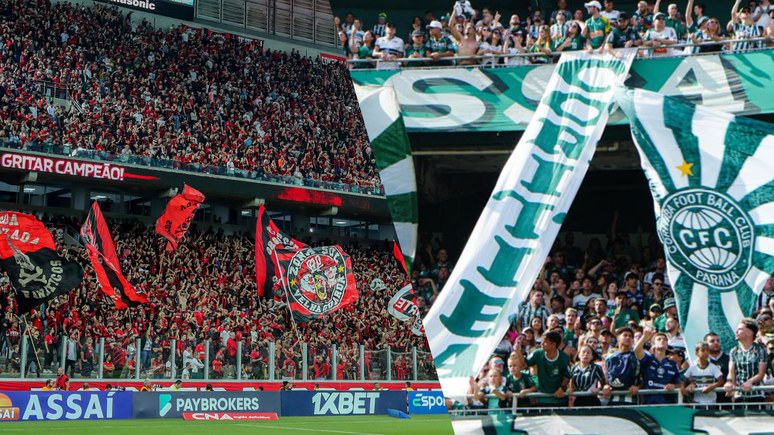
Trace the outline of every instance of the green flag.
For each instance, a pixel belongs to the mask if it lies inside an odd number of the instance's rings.
[[[629,119],[633,138],[640,154],[643,169],[648,179],[654,201],[658,235],[664,246],[669,277],[674,290],[680,319],[689,350],[707,334],[712,331],[719,336],[726,350],[735,344],[734,330],[743,318],[751,315],[762,287],[774,268],[774,125],[739,117],[648,91],[619,89],[615,98]]]
[[[394,89],[390,87],[356,86],[355,88],[373,152],[384,188],[400,246],[408,268],[412,265],[417,242],[418,219],[416,189],[416,180],[410,144]]]

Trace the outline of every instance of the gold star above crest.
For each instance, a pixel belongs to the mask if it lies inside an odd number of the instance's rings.
[[[339,266],[339,272],[340,272],[344,271],[344,267],[343,266]]]
[[[290,281],[290,285],[296,285],[296,281],[295,280],[291,280],[293,281]]]
[[[683,161],[682,165],[675,167],[681,172],[682,176],[692,176],[694,175],[692,169],[694,165],[693,163],[689,163],[685,161]]]

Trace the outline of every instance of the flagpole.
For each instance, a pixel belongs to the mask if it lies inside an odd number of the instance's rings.
[[[36,348],[35,347],[34,340],[32,340],[28,323],[27,324],[26,314],[22,316],[22,317],[24,321],[27,335],[29,336],[30,342],[33,348],[33,351],[35,355],[37,363],[37,369],[39,375],[42,370],[43,370],[41,365],[39,359]]]
[[[278,256],[274,248],[273,252],[275,256],[277,267],[280,273],[280,280],[282,284],[283,289],[287,298],[287,305],[290,316],[293,326],[297,341],[299,340],[299,336],[296,323],[294,319],[292,311],[290,307],[290,298],[289,293],[285,285],[284,276],[282,271],[282,267],[280,267],[279,262]]]

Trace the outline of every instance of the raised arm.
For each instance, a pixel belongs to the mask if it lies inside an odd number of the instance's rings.
[[[539,276],[539,281],[542,288],[548,296],[549,301],[553,295],[553,289],[545,278],[546,266],[551,260],[549,256],[544,263],[540,271]]]
[[[762,15],[764,13],[762,8],[759,5],[754,11],[750,11],[752,21],[757,22],[758,20]]]
[[[457,30],[455,25],[450,25],[449,28],[451,33],[453,37],[454,38],[459,41],[462,41],[463,39],[462,35]],[[453,8],[452,12],[449,19],[449,23],[454,23],[456,20],[456,8]]]
[[[638,360],[641,360],[645,355],[644,347],[645,343],[649,341],[655,335],[655,331],[651,328],[647,328],[643,331],[642,335],[635,345],[634,352]]]
[[[592,277],[596,277],[597,273],[601,267],[607,265],[607,261],[603,258],[598,264],[593,267],[588,271],[588,275]]]
[[[349,37],[349,45],[350,51],[353,55],[354,54],[358,52],[358,48],[356,42],[356,30],[353,25]]]
[[[728,30],[730,31],[732,26],[736,25],[738,21],[738,14],[737,14],[741,0],[736,0],[732,9],[731,14],[731,20],[728,26]]]

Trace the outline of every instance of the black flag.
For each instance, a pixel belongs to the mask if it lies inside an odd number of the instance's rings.
[[[53,238],[44,225],[33,216],[14,212],[0,213],[0,264],[4,270],[8,272],[11,282],[16,291],[16,297],[20,314],[24,314],[44,303],[60,295],[68,293],[80,285],[83,277],[83,270],[76,262],[68,260],[58,255]]]

